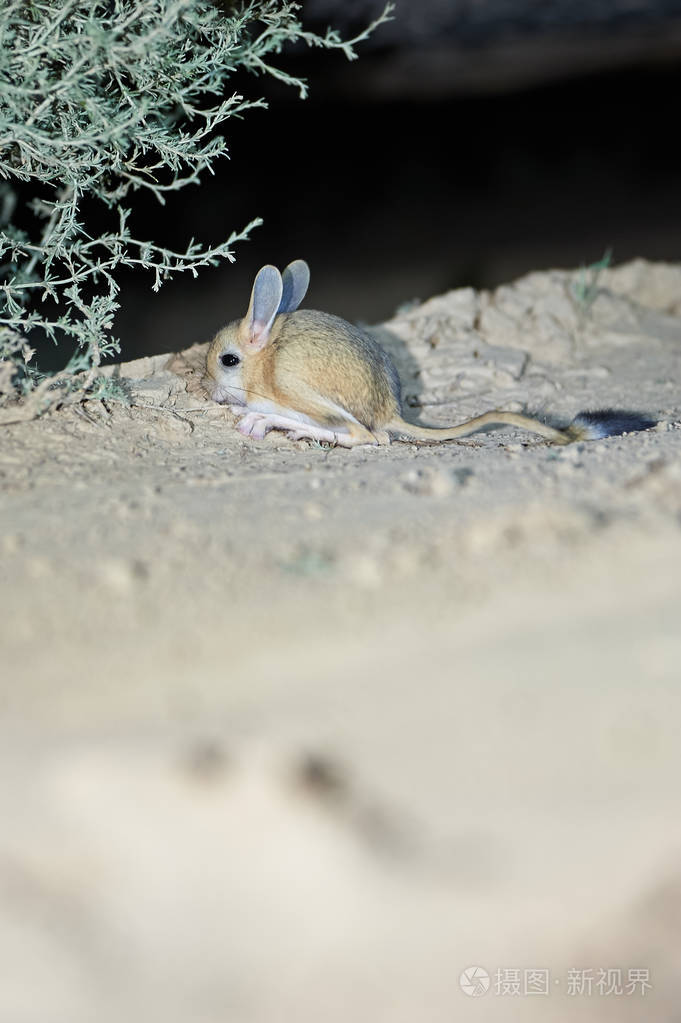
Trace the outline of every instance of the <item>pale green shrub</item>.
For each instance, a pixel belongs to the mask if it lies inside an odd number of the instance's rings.
[[[149,193],[162,204],[166,193],[196,182],[227,152],[227,141],[219,130],[225,121],[265,102],[229,92],[228,83],[236,68],[273,76],[306,93],[306,84],[270,62],[285,46],[296,41],[342,51],[353,59],[353,46],[389,15],[390,7],[358,37],[346,42],[330,29],[323,37],[305,31],[298,16],[300,5],[279,0],[214,0],[5,0],[0,7],[0,369],[0,403],[28,393],[21,419],[38,413],[74,391],[96,393],[100,360],[120,349],[111,332],[119,290],[115,272],[121,267],[138,267],[152,272],[155,291],[171,275],[234,259],[233,249],[260,221],[240,227],[221,244],[208,248],[194,241],[177,253],[132,235],[128,222],[136,193]],[[32,339],[44,335],[77,351],[63,372],[44,380],[31,367]],[[90,233],[82,211],[83,201],[96,196],[110,214],[107,233]],[[21,230],[11,222],[22,211]],[[34,217],[25,216],[26,195]]]

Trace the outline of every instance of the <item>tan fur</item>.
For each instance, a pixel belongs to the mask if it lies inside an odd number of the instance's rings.
[[[390,435],[436,442],[459,439],[486,427],[509,425],[529,430],[559,445],[578,439],[578,426],[561,431],[531,417],[509,412],[492,411],[452,427],[424,427],[409,423],[402,418],[399,377],[390,357],[369,334],[336,316],[317,311],[297,309],[309,282],[309,269],[302,259],[288,265],[282,276],[274,266],[263,267],[256,277],[247,316],[217,333],[207,356],[205,387],[216,401],[244,407],[243,431],[260,437],[270,428],[288,429],[300,423],[302,428],[290,430],[298,436],[323,436],[320,431],[335,431],[336,442],[348,446],[363,443],[389,443]],[[239,355],[238,368],[228,369],[221,364],[221,356]]]
[[[387,357],[373,340],[356,328],[337,317],[313,310],[302,310],[278,316],[274,322],[268,345],[253,352],[241,332],[239,323],[230,324],[216,336],[207,357],[207,377],[219,379],[219,356],[231,344],[238,348],[243,358],[244,403],[251,404],[266,398],[280,406],[302,412],[325,426],[339,426],[349,421],[343,410],[369,431],[382,426],[399,413],[398,380],[390,375]],[[381,372],[381,356],[386,368]],[[374,368],[378,358],[379,372]]]
[[[496,425],[511,425],[528,430],[546,438],[557,444],[566,444],[575,439],[568,431],[564,432],[531,417],[515,413],[499,411],[492,411],[466,421],[454,427],[422,427],[408,423],[400,417],[393,419],[386,427],[390,433],[401,434],[417,439],[440,441],[462,438],[470,435],[483,428]]]
[[[271,344],[272,358],[276,360],[275,392],[282,403],[316,417],[312,410],[323,417],[320,421],[327,425],[337,425],[346,421],[345,417],[314,400],[320,396],[347,412],[369,430],[382,426],[399,411],[399,396],[391,387],[391,379],[376,364],[382,352],[378,345],[365,334],[339,318],[316,311],[302,310],[277,318]]]

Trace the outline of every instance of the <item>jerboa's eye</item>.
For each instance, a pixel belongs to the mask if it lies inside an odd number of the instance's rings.
[[[220,358],[222,365],[226,367],[233,367],[239,364],[240,360],[238,356],[232,353],[224,353]]]

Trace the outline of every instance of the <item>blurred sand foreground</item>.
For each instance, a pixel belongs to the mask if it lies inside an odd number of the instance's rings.
[[[359,1021],[560,1020],[678,1021],[681,995],[681,695],[681,267],[636,263],[601,273],[536,273],[492,294],[457,291],[403,312],[378,331],[400,365],[411,415],[445,424],[494,407],[527,407],[570,419],[580,408],[629,405],[660,417],[654,431],[559,449],[514,430],[487,433],[457,444],[332,451],[272,434],[262,443],[240,437],[221,408],[205,402],[196,385],[197,348],[178,358],[159,357],[117,368],[134,390],[136,405],[91,403],[3,430],[1,451],[2,661],[0,748],[0,1023]]]

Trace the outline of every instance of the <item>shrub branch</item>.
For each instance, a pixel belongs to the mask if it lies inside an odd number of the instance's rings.
[[[331,28],[322,37],[304,29],[299,18],[300,5],[282,0],[71,0],[11,0],[0,6],[0,405],[26,395],[20,417],[24,419],[95,385],[100,361],[120,351],[119,341],[111,334],[120,289],[115,275],[121,266],[151,271],[154,292],[171,276],[235,259],[233,250],[262,221],[255,219],[215,246],[191,241],[179,252],[133,236],[129,224],[135,193],[149,192],[162,204],[166,194],[196,183],[228,154],[224,123],[266,103],[228,90],[229,79],[238,68],[272,76],[307,94],[306,82],[282,69],[273,59],[294,42],[341,51],[354,60],[354,47],[391,15],[392,5],[354,39],[344,40]],[[32,340],[40,335],[77,344],[77,352],[61,373],[46,379],[31,367]],[[103,203],[116,226],[93,237],[83,219],[83,201],[94,198]],[[22,206],[18,197],[32,187],[33,201]],[[12,222],[17,211],[22,215],[20,226]]]

